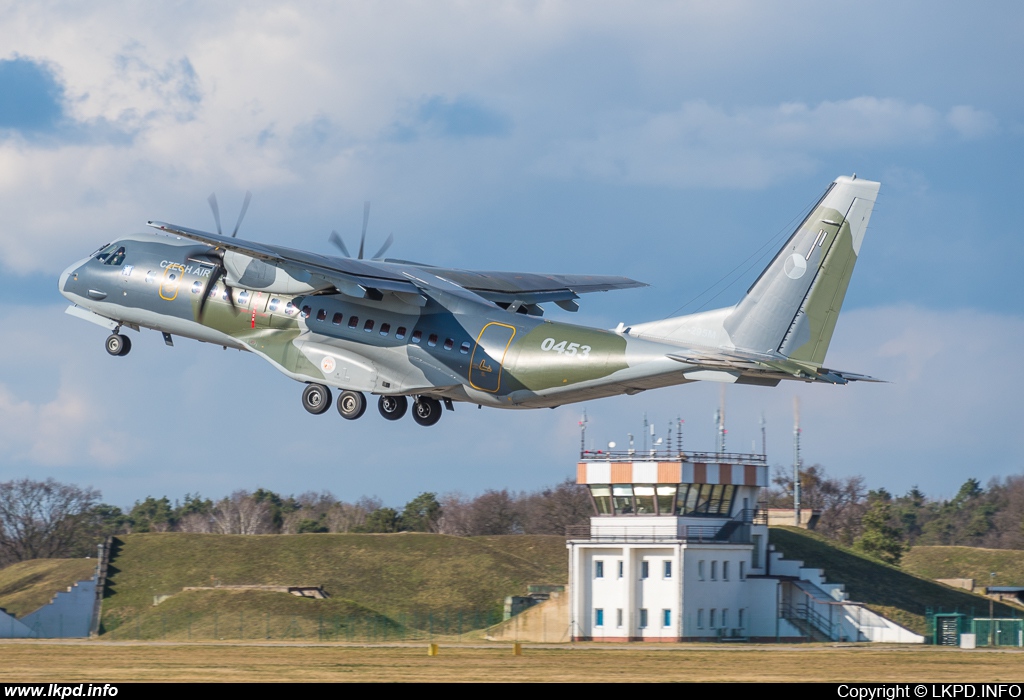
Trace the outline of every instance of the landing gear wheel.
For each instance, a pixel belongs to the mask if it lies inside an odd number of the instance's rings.
[[[312,383],[307,385],[302,394],[302,403],[304,408],[312,414],[317,415],[324,413],[330,407],[332,398],[330,389],[324,385]]]
[[[378,409],[380,413],[385,419],[393,421],[398,420],[404,416],[408,409],[408,399],[404,396],[380,396],[378,403]]]
[[[440,420],[442,409],[440,402],[435,399],[428,397],[421,397],[414,403],[413,410],[413,418],[419,425],[426,426],[431,426],[435,424]]]
[[[131,349],[131,342],[128,337],[113,333],[106,340],[105,346],[106,350],[110,355],[117,356],[123,356],[128,354]]]
[[[366,409],[367,403],[364,395],[360,392],[346,390],[341,393],[337,402],[337,409],[341,416],[348,420],[355,420],[362,416]]]

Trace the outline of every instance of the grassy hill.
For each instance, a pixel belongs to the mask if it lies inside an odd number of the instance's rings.
[[[927,578],[974,578],[976,587],[997,586],[1024,586],[1024,551],[1018,550],[990,549],[955,546],[918,546],[911,549],[903,558],[901,565],[903,569]],[[995,577],[990,576],[992,572],[996,573]]]
[[[91,578],[95,572],[97,559],[39,559],[16,563],[0,570],[0,607],[17,617],[23,617],[49,602],[58,591],[65,590],[75,582]]]
[[[115,540],[103,606],[102,629],[118,636],[179,636],[182,632],[207,635],[215,623],[210,618],[216,613],[218,632],[248,635],[262,614],[264,626],[282,626],[286,617],[308,637],[312,625],[322,639],[324,625],[372,625],[375,631],[432,627],[444,621],[445,628],[458,628],[482,627],[500,618],[504,596],[524,593],[529,583],[565,583],[565,538],[542,536],[464,538],[427,534],[328,534],[236,536],[179,533],[125,535]],[[219,585],[321,585],[332,598],[325,600],[303,599],[283,593],[252,591],[202,591],[182,593],[182,587]],[[220,629],[222,615],[232,616],[230,626]],[[154,596],[174,596],[154,607]],[[287,636],[278,629],[271,637]],[[553,565],[560,555],[561,567]]]
[[[987,598],[943,585],[904,569],[885,564],[848,549],[843,548],[815,533],[792,527],[773,527],[770,531],[770,542],[789,559],[801,560],[809,567],[824,569],[827,581],[843,583],[852,600],[864,603],[871,609],[920,634],[926,634],[927,630],[925,615],[928,608],[971,613],[972,609],[979,615],[987,615],[989,603]],[[1022,616],[1022,611],[997,603],[994,610],[997,616]]]

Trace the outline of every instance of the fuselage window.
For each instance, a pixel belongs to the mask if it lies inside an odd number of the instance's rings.
[[[454,347],[454,343],[453,339],[449,338],[448,337],[445,341],[443,346],[445,350],[449,350],[450,351]]]
[[[209,298],[213,298],[216,297],[218,290],[218,285],[214,284],[209,288],[208,295]]]
[[[290,315],[295,313],[296,309],[295,305],[290,301],[286,303],[285,311],[286,315]]]
[[[422,332],[418,330],[415,330],[412,335],[411,340],[413,343],[420,344],[422,337]]]
[[[468,354],[470,350],[470,344],[467,340],[461,344],[460,348],[460,352],[463,354]]]
[[[358,327],[358,322],[359,320],[357,316],[351,316],[347,324],[350,329],[354,329]]]
[[[269,302],[268,307],[268,311],[272,312],[276,312],[280,302],[280,300],[275,298],[271,298]]]
[[[301,314],[302,318],[308,318],[310,315],[311,311],[311,307],[307,305],[302,307]]]
[[[374,320],[368,319],[365,323],[363,329],[366,332],[371,332],[374,327]]]
[[[389,335],[391,327],[389,323],[382,323],[379,332],[381,336],[385,336]]]
[[[438,339],[437,334],[430,334],[428,338],[428,346],[435,347],[437,343]]]
[[[119,266],[123,263],[125,256],[125,248],[121,246],[111,255],[105,260],[104,264],[107,265]]]
[[[396,331],[396,336],[394,336],[398,339],[404,339],[404,338],[406,334],[406,328],[400,326]]]
[[[333,315],[332,322],[335,325],[341,325],[343,317],[342,313],[338,312]]]
[[[199,294],[202,290],[203,285],[202,281],[197,280],[192,284],[191,291],[192,294]]]
[[[145,280],[146,284],[151,284],[155,281],[156,273],[153,271],[148,271]]]
[[[237,300],[239,305],[246,306],[249,300],[249,291],[243,291],[238,294]]]
[[[320,321],[325,321],[326,319],[327,313],[326,309],[322,308],[318,310],[317,316],[317,320]]]

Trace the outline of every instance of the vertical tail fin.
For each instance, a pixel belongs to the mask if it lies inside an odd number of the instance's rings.
[[[881,183],[842,176],[837,179],[724,321],[723,325],[735,347],[762,352],[780,353],[795,360],[820,365],[824,360]]]

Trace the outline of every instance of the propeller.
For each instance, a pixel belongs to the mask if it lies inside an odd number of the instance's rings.
[[[370,201],[365,201],[364,208],[363,225],[357,259],[362,260],[364,257],[366,233],[368,225],[370,206]],[[329,241],[342,252],[345,257],[352,257],[348,249],[340,235],[336,231],[332,231],[329,237]],[[381,247],[371,259],[377,259],[381,258],[394,242],[394,234],[390,234]]]
[[[226,269],[223,263],[223,252],[216,248],[210,253],[221,258],[213,269],[209,278],[203,290],[197,313],[199,320],[202,321],[209,298],[209,290],[216,285],[218,281],[226,276]],[[232,238],[236,237],[252,198],[251,191],[246,191],[238,219],[231,235]],[[215,194],[211,194],[208,199],[215,221],[218,235],[223,235],[220,218],[219,206]],[[227,294],[227,300],[232,309],[237,311],[237,306],[234,299],[233,288],[225,282],[225,287]]]

